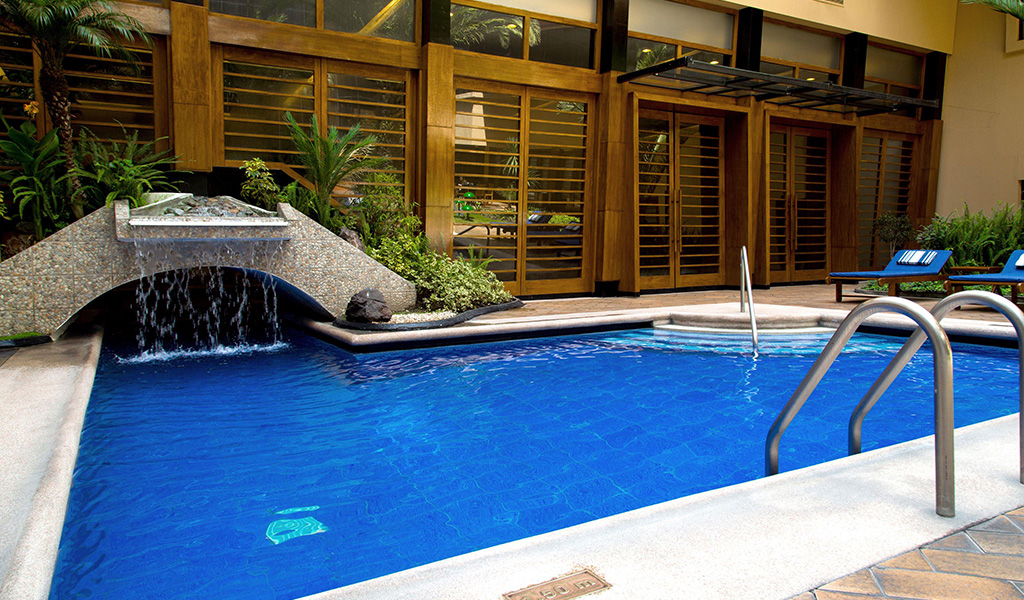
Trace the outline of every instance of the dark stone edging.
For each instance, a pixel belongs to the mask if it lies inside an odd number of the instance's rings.
[[[0,340],[0,349],[9,348],[17,348],[49,343],[53,341],[50,336],[32,336],[22,338],[6,340]]]
[[[432,321],[413,323],[359,323],[340,320],[333,322],[335,327],[365,331],[405,331],[429,329],[434,329],[453,326],[479,316],[490,313],[522,307],[524,303],[517,299],[506,303],[481,307],[460,313],[450,318]]]

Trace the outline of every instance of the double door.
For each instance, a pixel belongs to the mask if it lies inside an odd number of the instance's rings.
[[[636,164],[637,230],[640,288],[646,290],[722,284],[724,280],[722,261],[724,250],[723,228],[724,180],[723,148],[724,122],[718,118],[641,109],[638,115]]]
[[[830,161],[830,139],[828,131],[785,126],[772,126],[770,133],[769,166],[769,248],[771,279],[773,283],[804,281],[824,279],[828,272]]]

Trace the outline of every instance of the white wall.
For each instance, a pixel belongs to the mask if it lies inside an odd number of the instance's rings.
[[[772,13],[839,29],[845,32],[857,31],[879,39],[892,41],[924,49],[948,53],[952,50],[955,18],[958,0],[845,0],[842,5],[816,0],[747,0],[742,2],[720,3],[735,7],[749,6],[763,9],[769,18]]]
[[[977,5],[961,5],[958,15],[954,50],[947,64],[945,94],[942,112],[943,128],[936,212],[943,216],[960,209],[966,202],[972,210],[987,210],[1001,203],[1019,204],[1020,200],[1019,180],[1024,179],[1024,111],[1021,107],[1024,96],[1024,52],[1005,53],[1005,16]]]

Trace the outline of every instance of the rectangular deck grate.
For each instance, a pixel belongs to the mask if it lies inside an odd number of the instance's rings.
[[[583,570],[517,591],[503,594],[502,599],[507,600],[545,600],[550,599],[567,600],[609,588],[609,584],[589,570]]]

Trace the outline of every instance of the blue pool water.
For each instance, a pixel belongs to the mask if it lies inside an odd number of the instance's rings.
[[[827,336],[767,336],[756,360],[747,353],[749,338],[640,330],[358,356],[296,333],[282,350],[132,364],[117,360],[116,350],[105,349],[90,403],[51,598],[296,598],[478,549],[762,476],[764,439],[769,426],[827,340]],[[788,470],[844,456],[848,413],[903,340],[857,335],[781,441],[781,469]],[[956,425],[960,426],[1016,412],[1016,350],[956,346]],[[931,434],[932,428],[931,357],[923,350],[865,422],[865,450]]]

